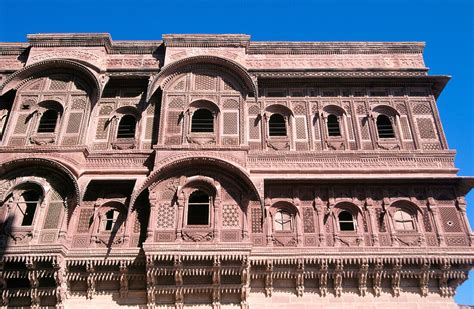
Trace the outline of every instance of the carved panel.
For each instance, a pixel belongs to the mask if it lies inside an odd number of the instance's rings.
[[[457,209],[453,207],[439,207],[439,212],[441,216],[443,228],[445,232],[461,232],[463,231],[461,225]]]
[[[255,140],[259,140],[260,138],[260,127],[256,117],[249,117],[249,139]]]
[[[42,228],[47,229],[54,229],[58,227],[59,221],[63,206],[63,202],[59,201],[55,201],[57,202],[53,202],[49,203],[48,210],[45,220],[44,227]]]
[[[158,207],[157,216],[157,227],[159,228],[166,229],[170,229],[174,228],[175,224],[175,209],[172,207],[168,205],[162,205]]]
[[[446,236],[446,242],[448,246],[468,246],[468,242],[466,236],[462,235],[463,236]]]
[[[87,248],[89,245],[89,236],[75,236],[73,239],[73,247],[78,248]]]
[[[41,232],[40,237],[40,242],[43,243],[51,243],[55,241],[56,237],[56,232]]]
[[[425,232],[432,232],[432,227],[431,223],[430,214],[427,208],[423,208],[423,221]]]
[[[418,128],[418,129],[421,139],[436,139],[437,137],[433,123],[431,118],[417,118],[416,120]]]
[[[223,134],[238,134],[238,124],[239,120],[237,112],[224,112],[223,115]]]
[[[104,118],[100,118],[98,121],[96,134],[95,137],[97,139],[106,139],[107,137],[107,129],[108,119]]]
[[[66,133],[79,133],[82,117],[82,113],[71,113],[68,120],[67,125]]]
[[[318,246],[318,240],[317,236],[313,235],[305,235],[304,238],[304,245],[307,246]]]
[[[169,111],[168,114],[167,129],[167,133],[178,134],[182,133],[181,132],[181,127],[180,118],[181,112],[177,111]]]
[[[251,215],[252,229],[252,233],[261,233],[263,232],[262,223],[262,212],[260,208],[256,207],[252,207],[251,210]]]
[[[240,225],[240,210],[238,205],[234,204],[224,204],[222,208],[223,221],[222,222],[223,227],[228,227],[226,228],[233,227],[239,227]]]
[[[80,212],[77,229],[78,234],[79,233],[87,233],[89,230],[90,225],[90,221],[93,215],[94,211],[93,209],[81,209]]]
[[[228,230],[226,231],[222,231],[221,234],[221,241],[224,242],[237,242],[241,240],[240,234],[241,236],[241,232],[240,230],[236,230],[230,231],[232,230]]]
[[[20,114],[18,117],[15,129],[14,130],[13,134],[25,134],[27,131],[29,123],[28,120],[28,114]]]
[[[307,207],[303,208],[303,221],[304,233],[312,233],[315,231],[313,209],[310,207]]]

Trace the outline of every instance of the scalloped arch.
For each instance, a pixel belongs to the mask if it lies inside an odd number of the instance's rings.
[[[231,72],[238,77],[238,79],[247,90],[254,95],[255,100],[257,100],[258,94],[258,89],[256,80],[253,78],[243,66],[236,62],[222,57],[202,55],[203,56],[196,56],[185,58],[164,66],[148,88],[147,97],[147,102],[151,98],[158,88],[162,88],[171,78],[180,73],[182,69],[195,64],[210,64],[222,67]]]
[[[134,207],[135,202],[140,194],[158,180],[164,175],[170,175],[172,171],[187,166],[206,165],[209,167],[213,167],[221,172],[226,171],[230,174],[235,175],[242,181],[241,183],[253,193],[260,203],[263,212],[263,202],[260,196],[258,189],[252,181],[247,173],[240,167],[222,159],[213,157],[197,156],[190,156],[177,159],[167,164],[152,172],[140,187],[132,196],[130,205]]]
[[[47,168],[52,169],[58,172],[69,181],[69,185],[74,189],[71,190],[74,195],[74,200],[77,206],[80,202],[80,190],[76,178],[71,170],[58,161],[48,159],[38,158],[23,158],[21,159],[16,159],[10,160],[6,162],[2,162],[0,172],[5,175],[10,171],[21,168],[25,166],[29,168],[32,166],[41,166]]]
[[[13,89],[17,89],[31,79],[39,77],[47,76],[44,71],[56,69],[68,69],[73,71],[87,82],[92,89],[91,98],[94,99],[94,103],[98,101],[100,97],[102,89],[101,84],[97,76],[86,66],[78,62],[65,59],[51,59],[29,65],[17,71],[9,76],[0,86],[0,96]],[[97,70],[94,66],[93,68]]]

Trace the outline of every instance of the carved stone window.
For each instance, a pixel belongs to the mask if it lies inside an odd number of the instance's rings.
[[[270,116],[268,124],[269,128],[269,136],[287,136],[287,132],[286,125],[284,117],[280,114],[274,114]]]
[[[340,137],[341,135],[341,133],[339,121],[338,117],[336,115],[330,114],[327,118],[327,124],[328,136],[335,136]]]
[[[55,110],[49,109],[44,112],[41,117],[39,123],[37,131],[37,133],[53,133],[55,132],[58,120],[59,113]]]
[[[210,225],[210,209],[211,197],[206,193],[200,190],[196,190],[189,197],[188,201],[187,218],[187,225]]]
[[[191,127],[191,132],[194,133],[213,133],[214,131],[214,117],[213,113],[209,110],[204,108],[202,108],[195,111],[194,112],[192,116]]]
[[[356,231],[356,223],[353,216],[350,212],[346,211],[342,211],[338,214],[338,218],[339,226],[340,231]]]
[[[400,209],[395,212],[393,216],[395,230],[400,231],[414,231],[415,229],[414,219],[413,216],[404,210]]]
[[[377,131],[378,133],[379,138],[395,138],[395,134],[393,126],[391,121],[389,117],[385,115],[379,115],[376,120]]]
[[[135,136],[136,126],[137,122],[134,116],[130,115],[124,115],[120,120],[118,127],[117,134],[117,138],[120,139],[133,139]]]
[[[277,231],[292,231],[293,229],[293,216],[287,212],[283,210],[280,210],[275,213],[274,218],[274,230]]]

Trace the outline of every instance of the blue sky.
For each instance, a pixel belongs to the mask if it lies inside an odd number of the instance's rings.
[[[162,33],[249,33],[253,40],[322,41],[425,41],[427,45],[425,51],[425,61],[430,70],[430,74],[449,75],[453,77],[438,100],[438,107],[450,148],[457,149],[456,165],[460,170],[459,175],[474,175],[474,134],[473,75],[474,9],[472,0],[396,0],[282,1],[276,0],[260,1],[254,0],[226,1],[193,1],[169,0],[165,1],[121,0],[110,1],[70,0],[53,1],[49,0],[0,0],[0,42],[24,42],[28,33],[61,32],[109,32],[115,40],[161,39]],[[457,302],[474,305],[474,277],[458,289]],[[468,215],[474,227],[474,193],[468,196]]]

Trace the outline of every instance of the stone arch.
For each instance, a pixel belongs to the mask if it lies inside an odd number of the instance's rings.
[[[275,114],[280,114],[286,117],[294,116],[293,112],[291,109],[284,105],[280,104],[274,104],[267,106],[264,111],[270,113]]]
[[[240,186],[241,191],[248,193],[250,196],[259,201],[263,212],[263,202],[261,199],[260,194],[257,188],[250,178],[249,174],[242,168],[230,162],[220,158],[190,154],[189,155],[181,158],[177,158],[170,162],[166,163],[156,170],[152,172],[148,178],[143,183],[140,187],[132,196],[130,206],[135,207],[135,202],[142,192],[147,189],[155,183],[157,183],[173,174],[179,175],[183,171],[192,168],[200,169],[203,172],[201,176],[220,175],[233,180],[236,186]]]
[[[35,63],[27,66],[17,71],[8,77],[0,86],[0,96],[13,89],[17,89],[32,79],[47,76],[47,73],[53,70],[63,69],[67,70],[68,74],[75,74],[83,79],[88,85],[91,90],[91,98],[93,105],[99,100],[102,90],[101,82],[99,80],[98,74],[93,72],[94,69],[98,73],[98,68],[88,64],[89,67],[83,64],[76,61],[65,59],[52,59]],[[90,66],[93,70],[89,69]]]
[[[253,78],[243,66],[236,62],[225,58],[214,56],[207,56],[204,55],[200,56],[196,56],[190,57],[174,62],[163,67],[160,72],[148,87],[147,102],[157,90],[159,88],[163,89],[167,82],[168,82],[176,76],[189,69],[194,65],[201,64],[206,64],[216,66],[220,69],[236,77],[243,89],[246,89],[249,93],[254,95],[255,100],[257,100],[258,94],[258,88],[256,80]]]
[[[4,162],[1,163],[0,173],[4,175],[3,180],[13,176],[24,168],[27,172],[33,166],[40,167],[39,171],[52,173],[60,179],[65,189],[62,193],[67,196],[71,196],[73,205],[69,206],[77,206],[80,202],[80,192],[78,183],[75,175],[72,170],[61,163],[55,160],[40,158],[24,158],[20,159],[16,159]],[[28,173],[18,173],[23,177],[28,177]]]
[[[346,115],[346,111],[341,107],[336,105],[326,105],[322,110],[325,115],[333,114],[339,117],[345,115]]]
[[[400,116],[399,112],[397,110],[390,106],[386,105],[378,105],[374,107],[372,107],[372,113],[375,117],[379,115],[380,114],[390,117]]]

